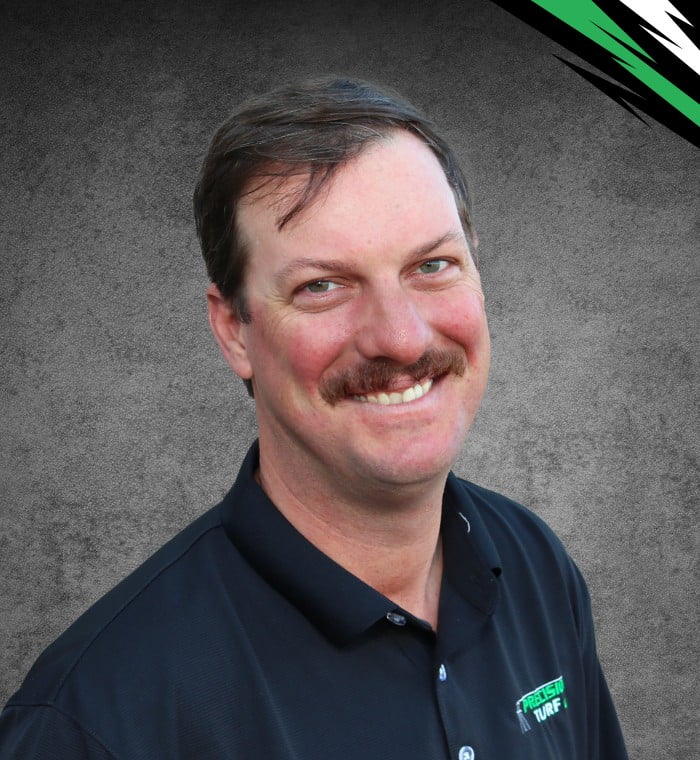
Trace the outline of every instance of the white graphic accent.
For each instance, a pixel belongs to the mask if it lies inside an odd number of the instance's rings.
[[[472,747],[464,745],[460,748],[458,756],[458,760],[475,760],[475,753]]]
[[[640,25],[648,33],[696,73],[700,74],[700,51],[678,25],[672,16],[690,25],[690,22],[667,0],[621,0],[622,3],[643,18],[652,28]],[[657,30],[660,34],[656,33],[653,29]]]
[[[525,717],[520,704],[520,699],[516,707],[516,714],[518,718],[522,734],[524,734],[531,730],[531,726]]]

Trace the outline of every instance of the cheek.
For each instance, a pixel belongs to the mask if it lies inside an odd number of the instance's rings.
[[[485,351],[488,356],[489,344],[488,326],[485,313],[483,295],[479,292],[469,289],[466,294],[462,294],[460,298],[448,299],[441,305],[440,320],[440,332],[464,348],[470,360],[478,359]]]
[[[290,381],[311,391],[315,391],[322,375],[337,364],[349,340],[345,326],[328,319],[321,319],[319,315],[307,315],[302,318],[268,325],[258,333],[256,344],[257,352],[265,356],[265,370],[271,385],[277,385],[279,392],[283,394],[283,386]]]

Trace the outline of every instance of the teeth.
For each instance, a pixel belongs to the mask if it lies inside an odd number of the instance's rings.
[[[395,392],[388,393],[382,392],[378,394],[358,395],[354,397],[358,401],[384,405],[392,405],[404,403],[419,399],[430,391],[433,383],[432,378],[421,383],[418,383],[402,392],[403,393]]]

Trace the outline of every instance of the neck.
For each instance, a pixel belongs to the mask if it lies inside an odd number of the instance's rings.
[[[329,492],[321,488],[308,486],[314,480],[285,478],[265,457],[261,447],[260,469],[255,476],[269,498],[296,529],[315,546],[344,568],[407,611],[428,622],[436,629],[443,564],[440,531],[444,477],[438,482],[420,487],[380,489],[370,498]]]

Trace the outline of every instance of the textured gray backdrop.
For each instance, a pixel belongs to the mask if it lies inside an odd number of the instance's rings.
[[[698,758],[698,478],[697,455],[699,150],[657,124],[647,127],[560,63],[553,54],[576,58],[487,0],[434,4],[422,2],[143,2],[128,2],[14,3],[1,10],[2,192],[0,211],[2,348],[0,702],[4,703],[40,651],[82,611],[186,523],[214,503],[228,487],[255,432],[253,407],[220,356],[205,320],[205,274],[191,224],[191,189],[212,129],[243,96],[296,76],[336,70],[386,82],[404,91],[436,119],[463,158],[472,182],[494,346],[493,370],[487,397],[457,471],[534,507],[555,528],[588,578],[597,620],[600,651],[633,757]]]

